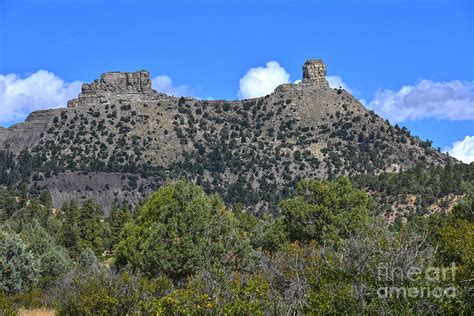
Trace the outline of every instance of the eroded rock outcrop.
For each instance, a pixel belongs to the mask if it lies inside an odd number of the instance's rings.
[[[96,79],[92,84],[84,84],[82,88],[82,94],[103,92],[124,93],[152,93],[150,76],[149,71],[141,70],[136,72],[108,72],[101,75],[100,79]]]
[[[314,85],[322,87],[329,87],[328,81],[326,80],[327,68],[323,61],[320,59],[312,59],[306,61],[302,67],[303,71],[303,83],[305,84]]]
[[[112,94],[117,95],[122,95],[151,94],[155,92],[151,87],[151,81],[149,72],[144,70],[133,72],[108,72],[101,75],[100,78],[91,83],[84,83],[81,90],[82,90],[77,99],[75,99],[68,101],[68,107],[75,107],[92,101],[89,100],[103,97],[107,97]]]

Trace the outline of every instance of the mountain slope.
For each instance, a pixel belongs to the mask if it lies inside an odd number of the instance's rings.
[[[0,129],[0,137],[2,184],[9,184],[24,180],[50,188],[55,206],[60,206],[66,199],[75,198],[80,200],[90,197],[95,199],[107,209],[114,200],[135,204],[158,185],[170,179],[191,178],[207,190],[220,192],[228,203],[240,202],[256,208],[267,207],[290,192],[298,180],[305,177],[332,178],[341,175],[374,174],[408,169],[420,163],[428,167],[438,165],[443,166],[454,159],[433,149],[430,143],[411,136],[407,130],[395,127],[368,110],[345,90],[330,88],[326,79],[326,67],[321,60],[309,60],[303,66],[303,81],[297,84],[287,84],[277,87],[273,93],[264,97],[239,101],[211,101],[167,96],[152,89],[148,71],[130,73],[114,72],[106,73],[90,84],[84,84],[78,98],[68,102],[68,108],[31,113],[26,122],[7,129]]]

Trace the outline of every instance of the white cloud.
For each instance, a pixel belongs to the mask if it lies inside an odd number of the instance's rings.
[[[474,82],[463,82],[459,81],[441,82],[435,82],[428,80],[421,80],[414,86],[403,86],[399,91],[385,90],[377,92],[373,101],[369,102],[369,107],[382,116],[394,122],[427,118],[431,118],[453,120],[474,119]]]
[[[76,98],[81,88],[81,82],[75,81],[71,83],[67,83],[55,74],[44,70],[40,70],[24,78],[21,78],[15,74],[0,75],[0,123],[18,122],[22,120],[31,112],[37,110],[64,107],[69,99]]]
[[[277,86],[289,82],[290,76],[288,72],[275,61],[268,61],[265,67],[261,67],[251,68],[240,80],[240,87],[238,93],[238,97],[242,99],[260,97],[272,93]]]
[[[326,78],[331,88],[335,88],[337,89],[342,88],[348,92],[352,94],[352,91],[342,79],[341,77],[337,76],[327,76]]]
[[[474,161],[474,136],[465,136],[464,140],[454,142],[451,148],[447,150],[449,154],[457,159],[462,161],[466,163],[470,163]]]
[[[158,91],[159,92],[175,96],[189,96],[190,94],[189,89],[188,87],[184,85],[174,86],[172,85],[172,81],[170,77],[166,75],[160,75],[152,79],[152,87]]]

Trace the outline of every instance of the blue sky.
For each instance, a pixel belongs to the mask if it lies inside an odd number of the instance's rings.
[[[447,148],[471,135],[474,145],[474,50],[473,1],[329,1],[245,1],[146,1],[56,0],[0,0],[0,74],[7,89],[0,90],[0,124],[6,126],[22,119],[28,110],[60,106],[63,99],[75,93],[80,82],[92,81],[103,72],[115,70],[128,71],[147,68],[153,77],[161,76],[163,90],[206,98],[238,99],[239,81],[251,68],[265,67],[268,61],[276,61],[289,76],[290,81],[300,80],[302,63],[308,58],[323,58],[328,67],[328,75],[338,76],[355,95],[382,115],[407,127],[422,138],[432,139],[436,147]],[[17,91],[36,85],[39,95],[48,89],[38,87],[44,80],[58,80],[60,95],[35,96],[34,87],[27,97],[8,101],[6,96],[9,85],[16,85]],[[23,81],[40,70],[46,70],[29,81]],[[22,108],[14,113],[1,108],[14,107]],[[28,105],[39,100],[50,104]]]

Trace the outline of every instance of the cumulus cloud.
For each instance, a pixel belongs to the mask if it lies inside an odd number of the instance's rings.
[[[465,136],[464,140],[454,142],[451,147],[451,148],[447,150],[449,154],[457,159],[462,161],[466,163],[470,163],[474,161],[474,136]]]
[[[268,61],[265,67],[261,67],[251,68],[240,80],[240,87],[238,93],[238,97],[242,99],[260,97],[272,93],[277,86],[289,82],[290,76],[288,72],[275,61]]]
[[[159,75],[152,79],[152,87],[158,91],[159,92],[175,96],[188,96],[190,95],[188,87],[184,85],[174,86],[173,87],[172,81],[170,77],[166,75]]]
[[[474,82],[463,82],[459,81],[441,82],[436,82],[428,80],[420,80],[415,86],[403,86],[399,91],[385,90],[377,92],[374,99],[369,103],[369,107],[382,116],[394,122],[430,118],[453,120],[474,119]]]
[[[22,78],[15,74],[0,75],[0,124],[5,123],[22,121],[30,112],[37,110],[53,108],[64,107],[69,99],[77,97],[81,87],[81,82],[75,81],[71,83],[67,83],[55,74],[44,70],[40,70],[28,76]]]
[[[352,94],[352,91],[342,79],[340,76],[327,76],[326,78],[331,88],[335,88],[337,89],[342,88]]]

